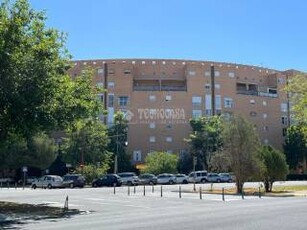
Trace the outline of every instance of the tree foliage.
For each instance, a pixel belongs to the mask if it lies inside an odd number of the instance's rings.
[[[258,136],[255,131],[252,124],[248,123],[243,117],[239,116],[233,116],[227,123],[226,121],[223,136],[224,148],[223,153],[228,160],[229,158],[230,166],[232,171],[236,176],[236,180],[237,192],[242,193],[243,183],[251,178],[256,175],[260,175],[262,167],[261,162],[258,157],[258,153],[260,144],[258,138]]]
[[[64,130],[77,120],[96,117],[101,110],[96,98],[98,90],[92,86],[92,75],[88,72],[73,80],[67,75],[67,71],[70,66],[70,56],[65,47],[66,35],[54,29],[45,27],[46,18],[44,13],[32,10],[27,0],[17,0],[13,3],[8,0],[4,0],[0,6],[0,158],[4,159],[9,158],[11,153],[26,165],[32,164],[29,160],[36,162],[36,157],[29,158],[23,157],[25,151],[33,147],[33,140],[41,133],[49,133],[55,130]],[[6,151],[7,143],[10,143],[10,151]],[[41,148],[41,158],[44,153]]]
[[[284,148],[286,154],[286,158],[289,165],[290,169],[294,170],[299,169],[306,170],[307,148],[307,126],[301,124],[299,125],[294,125],[287,129],[287,136]]]
[[[155,174],[156,175],[162,173],[177,173],[178,156],[174,154],[170,154],[165,152],[154,152],[146,157],[145,159],[145,163],[146,167],[145,168],[142,172]]]
[[[103,165],[99,165],[99,166],[91,164],[89,164],[82,167],[77,167],[76,169],[76,173],[80,173],[85,176],[86,182],[86,183],[90,184],[93,180],[100,177],[105,174],[106,174],[107,170],[108,170],[109,166],[105,164]]]
[[[222,134],[223,126],[221,117],[217,116],[212,116],[210,117],[202,117],[195,119],[191,119],[190,124],[192,129],[192,133],[187,141],[191,147],[192,155],[197,156],[205,169],[210,170],[210,163],[212,155],[219,150],[222,146]]]
[[[286,179],[286,175],[288,174],[288,166],[286,162],[285,155],[281,152],[276,150],[270,146],[263,146],[261,150],[260,151],[260,158],[262,161],[265,167],[263,172],[265,188],[267,192],[271,192],[272,190],[272,186],[274,181],[278,180],[282,180]]]
[[[127,152],[126,147],[128,143],[127,140],[128,125],[128,121],[125,119],[125,115],[121,112],[117,112],[114,116],[114,123],[108,130],[108,135],[110,139],[109,145],[108,146],[108,150],[113,153],[113,161],[116,159],[114,159],[117,154],[118,170],[120,172],[131,171],[132,169],[131,161],[131,157]],[[112,163],[111,167],[112,173],[114,170],[114,166]]]
[[[289,80],[288,85],[285,89],[290,93],[291,107],[291,112],[295,119],[297,123],[307,125],[307,75],[305,74],[300,74],[293,77]]]
[[[62,147],[63,153],[63,159],[68,163],[72,164],[73,167],[77,167],[81,165],[89,165],[93,164],[105,168],[109,167],[111,159],[111,154],[107,150],[109,140],[107,134],[107,130],[104,124],[97,120],[90,119],[88,120],[80,120],[73,125],[68,131],[67,136],[64,140]]]

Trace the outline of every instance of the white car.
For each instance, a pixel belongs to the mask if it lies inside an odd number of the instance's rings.
[[[179,184],[187,184],[188,182],[188,176],[184,174],[178,174],[174,175],[176,176],[176,183]]]
[[[63,187],[63,181],[62,177],[55,175],[46,175],[37,179],[33,182],[32,183],[31,188],[36,189],[37,187],[42,188],[49,188],[47,189],[55,188],[59,188]]]
[[[208,181],[208,177],[207,179],[208,174],[207,171],[195,171],[197,172],[192,172],[189,174],[188,181],[190,183],[194,183],[195,180],[195,183],[204,183]]]
[[[157,184],[172,184],[176,183],[176,179],[175,175],[167,173],[162,173],[164,174],[159,174],[157,177]]]

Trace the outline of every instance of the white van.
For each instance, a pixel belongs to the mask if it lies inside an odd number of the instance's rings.
[[[62,177],[55,175],[46,175],[39,178],[33,182],[32,183],[31,188],[36,189],[37,187],[42,188],[49,188],[47,189],[55,188],[59,188],[63,187],[63,181]]]

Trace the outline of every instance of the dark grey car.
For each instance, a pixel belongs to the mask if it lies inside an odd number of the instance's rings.
[[[139,183],[144,185],[148,184],[149,185],[156,185],[157,183],[157,178],[154,174],[150,174],[146,173],[147,174],[141,174],[139,177]]]

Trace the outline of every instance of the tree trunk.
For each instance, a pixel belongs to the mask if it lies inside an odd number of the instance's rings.
[[[238,194],[242,194],[243,190],[243,183],[240,181],[236,181],[237,193]]]

